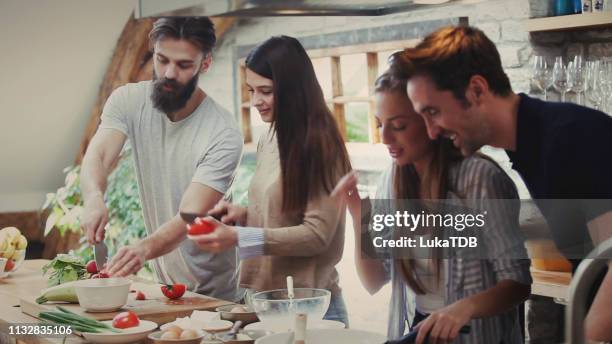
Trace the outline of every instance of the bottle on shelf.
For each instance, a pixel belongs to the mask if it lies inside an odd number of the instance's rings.
[[[555,16],[574,14],[574,0],[555,0],[554,5],[554,12]]]

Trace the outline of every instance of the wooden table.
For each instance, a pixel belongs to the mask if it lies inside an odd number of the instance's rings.
[[[24,299],[31,299],[39,296],[40,292],[47,287],[47,278],[42,275],[42,267],[50,261],[46,260],[28,260],[23,263],[16,272],[12,274],[9,278],[0,279],[0,326],[8,324],[30,324],[40,322],[36,318],[23,313],[20,304],[23,304]],[[49,344],[58,344],[63,342],[63,338],[44,338],[33,337],[29,338],[20,338],[16,343]],[[232,304],[231,302],[221,300],[213,299],[215,301],[207,304],[206,308],[198,308],[201,309],[212,310],[216,307],[221,305]],[[71,344],[82,343],[87,343],[83,338],[75,335],[71,335],[66,342]],[[176,316],[172,317],[164,315],[162,321],[156,321],[160,324],[174,320]],[[168,306],[168,315],[173,314],[174,308]],[[186,316],[183,308],[178,316]],[[0,343],[4,344],[1,331],[0,333]]]
[[[49,261],[45,260],[30,260],[24,262],[15,273],[11,274],[9,278],[0,279],[0,324],[26,324],[39,323],[38,319],[22,313],[20,307],[20,298],[39,294],[41,290],[46,287],[46,278],[43,278],[41,268]],[[50,338],[28,337],[18,339],[15,343],[50,344],[59,344],[63,342],[63,338]],[[83,338],[75,335],[67,336],[66,343],[74,344],[79,343],[87,343]]]

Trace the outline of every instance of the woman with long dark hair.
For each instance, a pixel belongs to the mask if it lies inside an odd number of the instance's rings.
[[[246,81],[251,97],[251,103],[259,112],[264,122],[270,123],[270,130],[260,138],[257,150],[257,165],[248,191],[248,207],[245,208],[222,201],[208,214],[221,216],[214,233],[198,237],[196,241],[202,249],[215,252],[238,245],[241,258],[240,285],[252,292],[286,287],[286,276],[292,275],[295,287],[321,288],[330,290],[332,294],[330,306],[325,318],[349,323],[338,283],[339,279],[335,266],[342,257],[344,238],[344,210],[339,209],[329,195],[339,178],[351,169],[344,142],[334,119],[326,104],[311,61],[298,40],[284,35],[270,38],[253,49],[246,59]],[[233,222],[243,226],[230,226]],[[211,217],[205,221],[214,221]]]
[[[480,231],[483,248],[488,252],[485,258],[465,259],[453,255],[455,251],[441,253],[439,248],[407,248],[398,256],[391,255],[384,259],[365,258],[363,252],[376,252],[369,233],[362,231],[362,204],[356,189],[357,175],[351,173],[342,178],[332,194],[341,205],[346,202],[353,218],[356,242],[355,255],[358,273],[363,284],[370,293],[375,293],[388,282],[392,282],[392,296],[389,315],[388,336],[394,339],[404,335],[406,322],[414,329],[419,328],[417,343],[423,343],[427,335],[431,343],[522,343],[517,306],[526,299],[530,292],[529,260],[515,259],[521,255],[526,256],[518,224],[519,203],[516,188],[508,176],[492,161],[482,156],[464,158],[448,139],[429,140],[423,119],[415,112],[406,92],[407,81],[402,72],[401,60],[393,59],[390,70],[378,78],[375,86],[377,105],[376,115],[382,139],[393,159],[393,164],[383,175],[377,191],[377,200],[394,200],[382,212],[392,213],[392,208],[403,200],[412,206],[424,210],[443,209],[440,205],[451,199],[470,204],[483,204],[492,199],[504,199],[508,201],[495,203],[498,207],[488,215],[484,226]],[[437,230],[426,228],[415,235],[429,238],[439,235]],[[470,325],[470,332],[466,334],[459,332],[464,325]],[[375,207],[385,201],[373,203],[372,214],[380,214]],[[395,239],[400,231],[393,231]],[[425,256],[423,250],[429,250]]]

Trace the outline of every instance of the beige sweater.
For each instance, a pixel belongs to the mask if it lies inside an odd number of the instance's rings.
[[[258,143],[256,169],[249,188],[248,199],[247,226],[264,228],[264,255],[244,260],[241,267],[240,283],[242,287],[254,289],[258,291],[286,288],[286,275],[293,275],[294,287],[324,288],[336,293],[340,290],[338,284],[339,278],[335,266],[342,259],[344,240],[344,225],[345,211],[338,209],[334,202],[327,196],[320,197],[309,202],[303,214],[288,214],[282,212],[282,188],[280,176],[280,163],[276,137],[271,135],[262,135]]]

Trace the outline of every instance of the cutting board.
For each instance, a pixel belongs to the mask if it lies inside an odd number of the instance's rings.
[[[41,305],[35,302],[36,297],[20,297],[20,304],[22,312],[37,318],[42,311],[56,310],[56,306],[60,305],[76,313],[98,320],[110,320],[121,311],[130,310],[136,313],[140,319],[152,321],[161,325],[173,321],[178,317],[183,317],[188,316],[195,310],[206,310],[213,311],[217,307],[234,303],[230,302],[208,297],[195,293],[187,291],[182,298],[175,300],[170,300],[163,295],[160,288],[160,285],[156,284],[137,282],[133,282],[130,290],[140,290],[145,294],[146,300],[135,300],[136,293],[130,293],[128,297],[128,302],[122,309],[114,312],[98,313],[87,312],[77,304],[57,303],[50,302]]]

